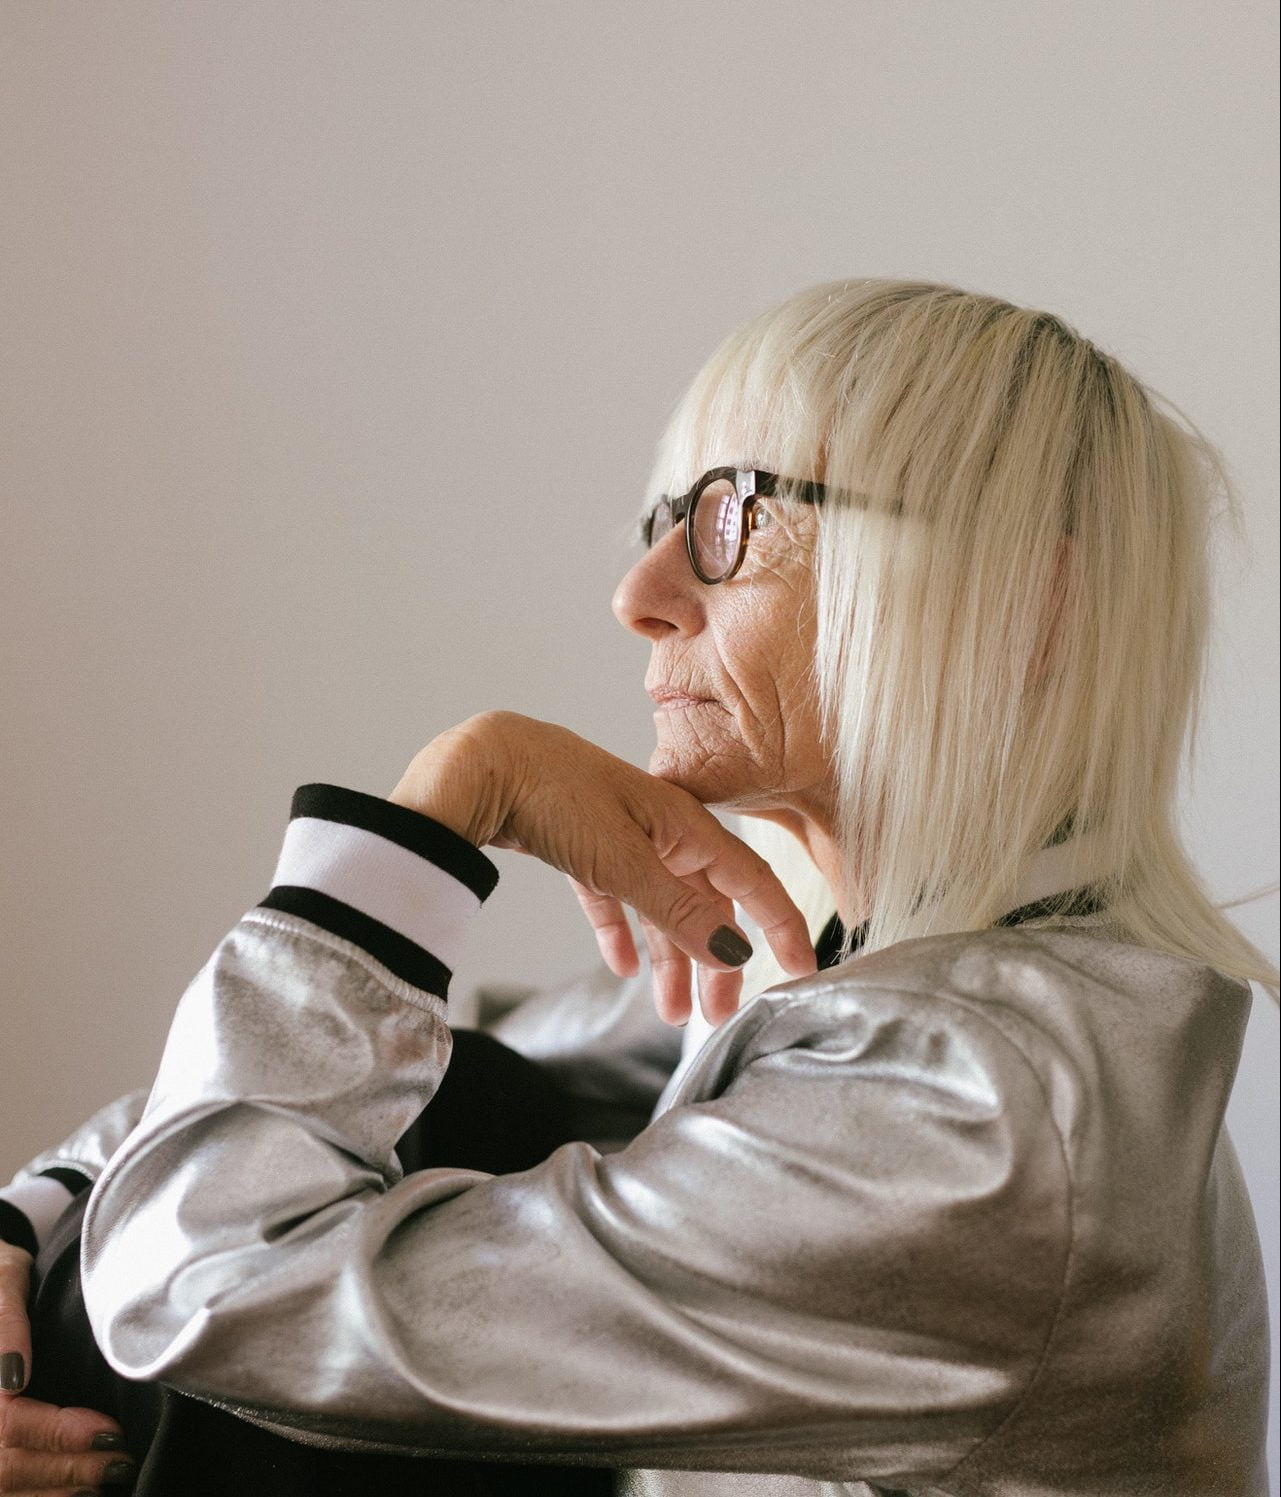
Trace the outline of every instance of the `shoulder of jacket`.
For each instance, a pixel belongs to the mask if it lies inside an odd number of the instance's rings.
[[[1212,1004],[1220,1019],[1226,1010],[1250,1006],[1250,986],[1206,964],[1116,938],[1104,925],[1064,921],[1012,928],[997,928],[914,938],[768,990],[754,1002],[778,1014],[796,1005],[810,1009],[819,1023],[855,1009],[900,1007],[906,1014],[950,1015],[956,1023],[1016,1021],[1059,1032],[1068,1000],[1077,1027],[1087,1027],[1091,1015],[1137,1014],[1143,1021],[1169,1027]]]
[[[873,1048],[891,1048],[939,1074],[982,1076],[997,1087],[1015,1071],[1031,1070],[1064,1126],[1086,1096],[1097,1110],[1110,1092],[1099,1084],[1105,1071],[1126,1087],[1126,1077],[1161,1070],[1173,1084],[1187,1054],[1198,1054],[1205,1076],[1220,1079],[1234,1072],[1250,1006],[1250,987],[1204,964],[1116,939],[1108,930],[1062,923],[1040,928],[1000,928],[911,939],[766,991],[739,1013],[743,1031],[732,1062],[736,1069],[768,1053],[797,1048],[841,1053],[858,1067]]]

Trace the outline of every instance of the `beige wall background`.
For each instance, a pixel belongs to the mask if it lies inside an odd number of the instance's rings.
[[[163,0],[7,0],[0,12],[2,631],[0,1175],[115,1094],[150,1080],[175,1000],[224,930],[266,890],[295,784],[323,778],[385,794],[422,742],[471,711],[498,704],[562,722],[643,764],[651,737],[642,643],[625,636],[607,609],[655,438],[682,386],[720,335],[759,307],[820,278],[874,274],[942,279],[1060,312],[1183,408],[1226,451],[1244,502],[1247,536],[1222,550],[1222,602],[1201,754],[1185,794],[1187,838],[1214,895],[1230,899],[1277,877],[1276,11],[1262,0],[984,0],[964,5],[822,0]],[[502,854],[503,883],[483,916],[459,984],[556,980],[592,959],[593,946],[556,876]],[[1253,1190],[1276,1303],[1278,1014],[1258,997],[1229,1120]],[[1240,925],[1277,957],[1276,896],[1240,909]]]

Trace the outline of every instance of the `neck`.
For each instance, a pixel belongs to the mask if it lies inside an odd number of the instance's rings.
[[[783,828],[799,841],[833,893],[837,911],[843,924],[850,928],[866,917],[861,894],[848,878],[843,856],[833,828],[827,820],[789,810],[750,812],[757,819],[770,822]]]
[[[840,921],[848,930],[858,927],[867,917],[867,905],[856,879],[849,878],[834,829],[830,820],[794,810],[779,809],[749,813],[760,819],[782,827],[799,841],[832,892]],[[1025,866],[1017,884],[1008,891],[1004,906],[1005,912],[1090,883],[1105,871],[1092,838],[1081,835],[1068,835],[1038,851]]]

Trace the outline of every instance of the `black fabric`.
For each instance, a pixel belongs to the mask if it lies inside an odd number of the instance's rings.
[[[322,1451],[295,1443],[160,1384],[130,1382],[112,1373],[93,1340],[81,1298],[79,1267],[80,1222],[89,1196],[85,1191],[64,1213],[37,1261],[37,1284],[32,1307],[34,1357],[29,1396],[55,1403],[88,1407],[116,1417],[126,1433],[129,1452],[140,1464],[136,1497],[437,1497],[603,1497],[612,1491],[612,1473],[602,1468],[515,1465]],[[570,1137],[568,1100],[541,1068],[486,1034],[456,1030],[452,1058],[434,1100],[396,1146],[406,1171],[444,1165],[501,1173],[530,1169]]]
[[[37,1251],[37,1239],[33,1228],[25,1213],[7,1201],[0,1199],[0,1241],[21,1249],[34,1257]]]
[[[337,822],[370,831],[426,859],[462,882],[482,901],[494,890],[499,878],[497,867],[480,849],[459,834],[430,817],[377,796],[328,784],[314,783],[298,787],[291,804],[291,819],[306,817]]]
[[[348,904],[322,892],[304,886],[276,885],[258,906],[298,916],[361,948],[396,975],[413,986],[446,1000],[451,970],[430,953],[399,932]]]
[[[1033,919],[1055,916],[1079,916],[1096,913],[1105,908],[1105,902],[1099,890],[1087,885],[1022,905],[1002,917],[996,924],[1005,927],[1014,926]]]
[[[838,914],[833,914],[815,944],[815,950],[818,970],[824,970],[839,963],[841,946],[845,936],[845,929]],[[866,923],[855,930],[851,956],[862,945],[867,929]]]
[[[92,1183],[89,1177],[77,1169],[69,1167],[55,1166],[40,1171],[40,1177],[54,1179],[70,1192],[73,1197],[88,1189]]]

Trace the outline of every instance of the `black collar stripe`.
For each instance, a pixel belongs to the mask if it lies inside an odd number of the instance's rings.
[[[995,924],[999,927],[1017,926],[1032,920],[1050,917],[1073,917],[1096,913],[1105,908],[1105,902],[1096,887],[1087,885],[1024,904],[1002,916]],[[845,929],[838,915],[834,914],[822,931],[815,945],[816,957],[820,970],[839,964]],[[866,940],[869,923],[865,922],[854,931],[850,955],[856,954]]]

